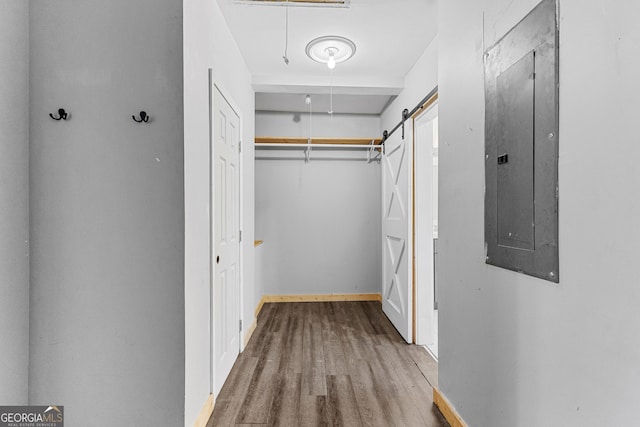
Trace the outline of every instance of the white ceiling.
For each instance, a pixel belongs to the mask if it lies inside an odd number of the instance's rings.
[[[284,63],[286,7],[281,4],[251,4],[245,1],[231,0],[217,0],[252,75],[256,96],[256,109],[275,111],[308,111],[308,106],[304,104],[304,94],[311,94],[314,101],[314,112],[325,109],[316,106],[328,104],[325,99],[333,85],[333,111],[369,114],[379,114],[392,96],[396,95],[403,89],[404,77],[437,33],[437,0],[351,0],[348,7],[328,7],[289,5],[288,51],[289,65]],[[346,62],[337,64],[332,74],[326,65],[317,63],[306,56],[305,47],[310,40],[325,35],[339,35],[351,39],[357,46],[356,54]]]

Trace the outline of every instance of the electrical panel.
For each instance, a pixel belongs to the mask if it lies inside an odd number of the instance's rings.
[[[485,52],[485,227],[486,263],[555,282],[559,282],[558,241],[558,41],[556,1],[544,0],[517,25]]]

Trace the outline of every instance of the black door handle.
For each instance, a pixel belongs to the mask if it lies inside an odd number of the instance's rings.
[[[217,256],[216,259],[216,264],[219,264],[220,260],[220,256]]]

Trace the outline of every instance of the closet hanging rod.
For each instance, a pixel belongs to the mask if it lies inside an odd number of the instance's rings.
[[[319,156],[317,155],[311,158],[310,162],[323,162],[327,161],[350,162],[367,163],[368,159],[364,156],[360,158],[353,157],[347,158],[341,158],[334,156]],[[256,155],[255,160],[264,160],[262,161],[278,160],[295,162],[304,161],[303,157],[272,156],[264,156]],[[379,163],[379,159],[377,158],[368,163],[375,162]]]
[[[438,85],[431,91],[410,111],[408,113],[406,117],[409,118],[413,116],[416,112],[423,108],[423,107],[433,96],[437,94],[438,90]],[[392,130],[387,132],[382,139],[382,145],[384,145],[385,141],[399,128],[403,125],[404,121],[405,120],[401,120]]]
[[[297,143],[255,143],[255,148],[338,148],[361,149],[377,149],[382,148],[382,145],[347,144],[321,144],[313,143],[309,144]]]
[[[257,136],[253,139],[256,144],[260,143],[269,144],[279,143],[298,144],[307,144],[311,138],[311,143],[322,144],[353,144],[371,145],[372,139],[376,145],[381,142],[381,138],[376,138],[336,137],[311,137],[313,138],[305,137],[282,137],[274,136],[276,137]]]

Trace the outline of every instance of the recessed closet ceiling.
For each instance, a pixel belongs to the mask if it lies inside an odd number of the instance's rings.
[[[350,0],[340,4],[309,4],[291,1],[217,0],[223,14],[253,76],[254,87],[262,110],[305,111],[306,105],[297,105],[298,97],[285,98],[282,94],[310,94],[327,95],[332,85],[334,96],[334,113],[346,109],[350,112],[371,114],[373,105],[379,108],[374,114],[380,113],[391,97],[402,91],[404,77],[437,34],[437,0]],[[324,35],[337,35],[346,37],[356,43],[356,54],[346,62],[338,64],[331,74],[326,65],[312,61],[305,53],[306,44],[313,39]],[[289,65],[284,63],[286,18],[287,8],[289,21],[287,54]],[[283,106],[287,99],[293,104],[289,107]]]
[[[333,104],[332,106],[329,94],[310,94],[312,102],[311,108],[314,113],[326,113],[331,110],[337,114],[347,114],[352,113],[376,115],[381,112],[394,96],[384,95],[342,95],[338,94],[333,96]],[[267,111],[294,112],[309,113],[309,107],[305,102],[305,94],[287,93],[265,93],[257,92],[255,99],[255,107],[256,111]]]
[[[239,1],[251,2],[272,3],[272,4],[279,3],[284,3],[288,2],[294,4],[305,4],[328,5],[328,4],[335,5],[348,5],[351,0],[236,0]]]

